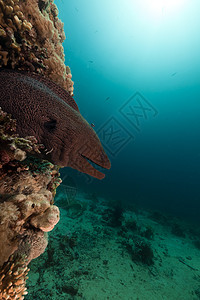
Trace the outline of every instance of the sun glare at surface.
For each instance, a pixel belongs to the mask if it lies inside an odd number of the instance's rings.
[[[147,0],[143,2],[149,16],[155,20],[157,20],[161,19],[166,15],[174,14],[175,13],[179,13],[179,11],[183,8],[186,1],[187,0]]]

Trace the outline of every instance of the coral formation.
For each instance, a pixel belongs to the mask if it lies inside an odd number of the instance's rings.
[[[64,52],[62,44],[65,38],[62,22],[58,19],[58,11],[56,6],[52,0],[28,0],[24,1],[20,0],[0,0],[0,67],[5,67],[20,70],[27,70],[48,77],[68,91],[72,96],[73,92],[73,83],[71,79],[72,75],[69,67],[64,65]]]
[[[0,106],[0,142],[1,140],[0,147],[0,179],[1,179],[7,174],[5,173],[4,173],[2,169],[3,165],[8,163],[12,160],[15,159],[21,161],[23,161],[26,157],[26,152],[31,153],[35,153],[39,154],[41,149],[43,148],[43,145],[37,143],[37,141],[35,137],[31,136],[25,138],[21,138],[15,133],[16,129],[16,120],[12,119],[10,114],[7,113],[3,111]]]
[[[154,235],[154,234],[153,230],[151,226],[148,226],[141,228],[140,232],[141,236],[145,237],[145,238],[150,240],[153,239]]]
[[[36,228],[38,228],[44,232],[48,232],[52,230],[57,223],[58,223],[60,214],[58,207],[54,205],[52,205],[46,209],[43,213],[33,217],[31,220],[30,224]]]
[[[143,240],[138,238],[135,242],[134,240],[134,245],[132,248],[132,259],[136,261],[138,261],[144,264],[151,265],[155,262],[153,260],[154,256],[153,251],[150,243],[149,243],[143,239]]]
[[[0,299],[22,299],[25,292],[25,283],[27,271],[27,266],[30,261],[43,253],[47,245],[48,241],[46,232],[52,230],[59,220],[59,209],[53,203],[56,190],[61,181],[59,177],[58,167],[49,162],[36,157],[40,152],[41,146],[34,137],[29,137],[21,138],[15,133],[16,123],[11,116],[0,109],[0,208]]]
[[[0,272],[0,298],[1,300],[12,299],[17,299],[22,300],[27,293],[27,290],[25,286],[28,272],[29,270],[25,262],[25,257],[21,257],[21,258],[15,256],[11,256],[8,262],[5,263],[2,268]]]

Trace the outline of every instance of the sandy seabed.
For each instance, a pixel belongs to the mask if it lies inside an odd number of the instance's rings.
[[[30,267],[29,279],[27,284],[29,293],[26,297],[27,300],[53,299],[58,300],[67,299],[99,300],[103,299],[146,300],[196,300],[200,298],[200,229],[175,218],[167,216],[158,212],[146,211],[135,207],[123,208],[119,205],[114,207],[113,203],[90,193],[79,193],[75,198],[67,199],[66,190],[60,190],[56,199],[56,205],[60,206],[61,214],[61,221],[49,236],[49,244],[47,249],[41,257],[31,262]]]

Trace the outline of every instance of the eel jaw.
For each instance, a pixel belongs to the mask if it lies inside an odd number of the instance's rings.
[[[79,171],[87,174],[91,176],[101,180],[102,179],[105,177],[105,174],[104,174],[95,168],[90,162],[94,163],[99,166],[105,169],[110,169],[111,165],[111,164],[108,158],[103,149],[102,149],[99,156],[95,157],[93,153],[93,155],[88,155],[88,153],[76,153],[78,154],[74,157],[75,159],[70,160],[68,166],[75,169]]]

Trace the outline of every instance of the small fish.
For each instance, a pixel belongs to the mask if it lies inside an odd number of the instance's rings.
[[[90,63],[93,63],[93,61],[91,60],[87,61]]]
[[[94,123],[93,123],[91,123],[91,127],[93,127],[94,129],[95,125]]]
[[[109,96],[104,100],[107,101],[110,99],[110,96]]]
[[[176,72],[172,74],[171,77],[175,76],[177,73],[178,72]]]

